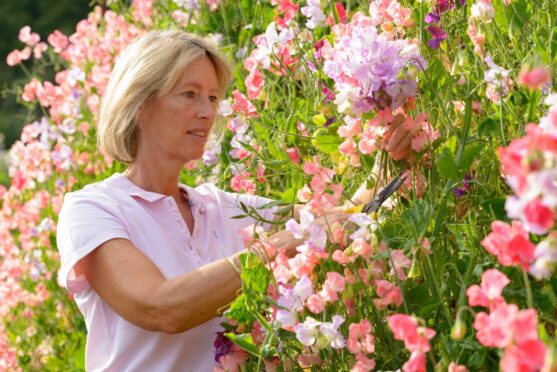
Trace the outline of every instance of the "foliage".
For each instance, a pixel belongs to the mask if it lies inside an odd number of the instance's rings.
[[[207,179],[230,191],[261,194],[286,204],[305,203],[301,221],[290,220],[278,227],[309,237],[291,260],[260,238],[255,240],[274,261],[267,267],[254,254],[243,257],[243,292],[227,311],[226,336],[238,345],[231,354],[221,355],[219,368],[231,370],[368,370],[372,369],[409,371],[430,369],[471,370],[537,370],[554,368],[551,350],[555,349],[557,240],[555,236],[557,141],[557,97],[550,94],[557,61],[557,14],[551,0],[421,1],[389,0],[293,3],[287,0],[223,2],[135,0],[131,6],[115,0],[107,11],[96,8],[68,40],[62,33],[50,36],[48,48],[41,52],[60,69],[54,84],[37,75],[22,89],[22,100],[32,107],[40,107],[45,116],[25,127],[21,139],[11,148],[10,188],[1,189],[0,250],[0,304],[0,367],[11,369],[78,369],[83,368],[84,326],[74,304],[56,284],[57,256],[53,237],[63,194],[123,169],[96,150],[94,138],[98,105],[115,57],[131,40],[147,30],[177,26],[214,37],[234,61],[234,82],[219,109],[227,125],[220,145],[210,145],[202,160],[184,170],[183,181],[191,184]],[[376,190],[402,171],[407,178],[400,191],[373,215],[354,213],[346,226],[335,225],[324,231],[313,223],[315,217],[347,200],[363,181]],[[396,121],[401,119],[411,138],[407,151],[397,154],[387,143],[396,133]],[[14,66],[26,55],[23,48],[7,57]],[[37,46],[29,32],[23,39],[30,51]],[[31,71],[39,71],[44,56]]]

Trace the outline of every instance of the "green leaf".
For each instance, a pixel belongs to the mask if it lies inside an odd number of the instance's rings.
[[[459,164],[458,167],[460,171],[467,171],[476,157],[481,151],[483,149],[483,145],[477,144],[475,145],[470,147],[465,150],[462,154],[462,156]]]
[[[247,307],[245,294],[242,294],[237,297],[226,312],[225,314],[226,318],[236,320],[237,322],[247,324],[248,326],[252,324],[255,320],[255,318],[248,309]]]
[[[225,333],[224,335],[232,341],[246,351],[258,357],[260,356],[259,350],[253,341],[251,334],[239,334],[239,335],[232,333]]]
[[[481,137],[497,133],[498,129],[498,125],[499,119],[498,117],[493,117],[489,116],[484,118],[479,122],[478,127],[478,136]]]
[[[334,134],[329,133],[329,131],[325,129],[321,128],[314,132],[312,144],[317,148],[325,153],[329,154],[337,151],[340,145],[340,141],[338,136]]]
[[[437,164],[437,169],[441,176],[448,179],[457,179],[458,177],[457,167],[454,160],[452,155],[449,150],[445,148],[438,159]]]
[[[258,297],[255,295],[260,295],[259,297],[265,296],[270,280],[270,272],[263,264],[260,258],[255,253],[245,253],[240,256],[240,260],[242,265],[242,271],[241,275],[244,293],[248,296]]]

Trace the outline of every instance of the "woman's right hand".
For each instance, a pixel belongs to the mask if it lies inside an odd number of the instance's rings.
[[[307,237],[299,239],[294,237],[294,236],[289,230],[284,230],[273,234],[268,239],[268,243],[269,243],[278,250],[285,249],[287,257],[293,257],[298,253],[296,249],[299,246],[303,244]],[[343,211],[340,207],[333,209],[333,211],[318,218],[313,221],[313,225],[317,225],[330,235],[332,226],[337,223],[342,225],[349,217],[350,215],[343,212]]]

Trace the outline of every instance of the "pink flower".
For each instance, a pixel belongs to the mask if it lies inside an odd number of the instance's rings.
[[[354,323],[350,324],[349,329],[349,336],[347,341],[346,346],[349,352],[353,354],[365,353],[369,354],[374,352],[375,348],[373,335],[371,335],[371,326],[370,322],[366,318],[358,323]]]
[[[248,74],[247,78],[246,76],[245,82],[247,90],[248,98],[251,99],[255,99],[261,94],[264,83],[264,77],[260,70],[255,69]]]
[[[296,148],[297,147],[291,147],[286,150],[287,154],[294,164],[300,164],[300,159],[299,154]]]
[[[538,371],[543,367],[546,354],[546,347],[542,342],[536,339],[537,340],[529,340],[515,345],[511,345],[505,349],[504,355],[500,362],[501,371],[519,371],[524,372],[529,371],[533,372]]]
[[[386,280],[375,280],[374,283],[376,287],[377,294],[380,298],[372,300],[378,309],[383,309],[392,304],[396,305],[398,308],[402,303],[402,297],[401,292],[399,287],[392,283]]]
[[[425,353],[417,351],[413,351],[415,352],[412,352],[409,359],[403,366],[403,371],[406,372],[425,372],[426,370],[426,364]]]
[[[67,48],[68,44],[69,44],[67,36],[66,36],[61,32],[59,30],[55,30],[54,32],[49,35],[47,39],[48,41],[54,49],[54,53],[59,53],[63,50]]]
[[[336,272],[327,272],[327,278],[323,284],[323,287],[319,294],[325,301],[330,302],[338,301],[338,297],[337,293],[342,292],[345,288],[345,281],[344,277],[340,274]]]
[[[356,355],[356,364],[351,368],[350,372],[367,372],[372,370],[375,368],[376,364],[374,360],[369,358],[362,353],[360,353]]]
[[[396,274],[400,280],[406,280],[406,274],[403,269],[405,268],[407,269],[411,267],[412,261],[405,255],[403,250],[391,250],[391,259],[393,266],[390,272],[390,275]]]
[[[151,25],[152,21],[151,17],[153,12],[153,6],[154,0],[133,0],[132,4],[134,9],[133,12],[133,17],[137,20],[147,25]]]
[[[451,362],[449,365],[447,372],[468,372],[468,370],[465,366],[459,365],[458,366],[455,362]]]
[[[233,110],[239,113],[256,118],[258,117],[257,111],[255,107],[239,90],[232,91],[232,94],[234,99]]]
[[[481,241],[481,245],[491,253],[495,255],[500,263],[505,266],[520,265],[526,272],[534,257],[535,245],[530,242],[528,235],[524,229],[522,223],[515,221],[510,225],[500,221],[494,221],[491,226],[493,231]]]
[[[504,348],[511,342],[513,335],[513,330],[512,326],[518,313],[518,308],[515,304],[501,304],[491,311],[489,315],[484,312],[477,313],[474,322],[474,327],[477,331],[476,337],[481,344],[485,346],[492,347]]]
[[[551,82],[551,78],[550,71],[545,67],[539,67],[529,70],[523,70],[520,74],[518,78],[518,84],[523,86],[531,90],[539,90]]]
[[[554,225],[555,216],[553,211],[545,205],[542,202],[539,198],[537,198],[527,203],[524,207],[523,213],[525,217],[528,231],[540,235],[547,233]]]
[[[416,318],[404,314],[396,314],[388,317],[389,326],[393,332],[396,339],[404,341],[406,347],[411,353],[415,352],[424,353],[430,350],[429,340],[435,336],[436,332],[430,328],[418,326]]]
[[[367,258],[371,257],[372,253],[372,248],[370,244],[363,238],[356,238],[353,242],[351,246],[353,251],[356,256],[367,257]]]
[[[33,46],[39,42],[40,40],[40,36],[36,33],[32,33],[31,30],[30,26],[25,26],[20,29],[19,34],[19,40],[29,46]]]
[[[510,281],[506,275],[495,269],[489,269],[482,274],[481,285],[473,285],[468,288],[466,293],[468,297],[469,305],[472,306],[483,306],[492,309],[503,302],[505,302],[501,295],[503,289]]]
[[[312,313],[317,314],[322,313],[325,308],[325,301],[319,295],[315,294],[311,294],[307,299],[306,302],[306,306]]]

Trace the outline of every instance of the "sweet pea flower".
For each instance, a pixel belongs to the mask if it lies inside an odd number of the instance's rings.
[[[471,17],[483,23],[489,23],[494,17],[494,9],[491,0],[479,0],[471,6]]]
[[[320,7],[320,0],[308,0],[306,5],[300,9],[301,13],[308,18],[305,25],[308,29],[312,30],[319,26],[323,24],[326,19],[325,15]]]
[[[411,353],[409,360],[403,365],[403,372],[426,372],[426,362],[425,353],[417,351]]]
[[[512,226],[500,221],[494,221],[491,226],[492,232],[482,240],[481,245],[497,257],[499,263],[505,266],[510,266],[517,265],[521,266],[523,270],[528,270],[529,266],[533,261],[534,257],[535,245],[530,242],[528,235],[519,221],[512,221]]]
[[[347,341],[346,346],[349,352],[353,354],[365,353],[369,354],[374,352],[375,348],[374,339],[373,335],[371,333],[371,326],[370,322],[366,318],[358,323],[354,323],[350,324],[349,329],[349,336]]]
[[[466,293],[468,297],[469,306],[484,306],[493,309],[505,301],[501,295],[503,289],[510,281],[507,276],[496,269],[488,269],[482,275],[480,286],[476,285],[472,285],[467,289]]]
[[[302,345],[308,346],[312,346],[316,341],[319,331],[318,327],[322,324],[318,321],[311,317],[307,317],[303,323],[297,324],[294,328],[296,334],[296,338],[299,340]]]
[[[376,291],[379,298],[373,300],[375,306],[379,309],[383,309],[387,307],[392,304],[396,305],[397,307],[401,305],[403,301],[401,293],[400,288],[394,284],[386,280],[375,280],[374,283],[376,287]]]
[[[468,372],[468,370],[465,366],[461,365],[457,365],[455,362],[451,362],[449,365],[447,372]]]
[[[529,272],[538,279],[550,278],[557,264],[557,233],[553,232],[546,238],[537,244],[534,254],[535,256],[535,261],[530,267]]]
[[[338,329],[342,324],[345,320],[342,316],[338,315],[334,315],[332,318],[332,322],[327,322],[319,324],[319,329],[321,333],[327,341],[329,346],[334,349],[341,349],[345,347],[345,340],[343,336]]]
[[[517,81],[518,84],[527,88],[530,90],[541,90],[545,86],[551,83],[551,78],[550,71],[545,67],[537,67],[530,70],[525,70],[521,71]]]
[[[371,239],[371,231],[375,231],[378,227],[377,222],[368,215],[364,213],[356,213],[349,216],[349,221],[354,223],[359,226],[358,230],[350,235],[350,238],[354,240],[361,238],[367,240]]]
[[[356,355],[356,364],[351,368],[350,372],[367,372],[372,370],[375,368],[376,364],[374,360],[369,358],[365,355],[362,353],[360,353]]]

